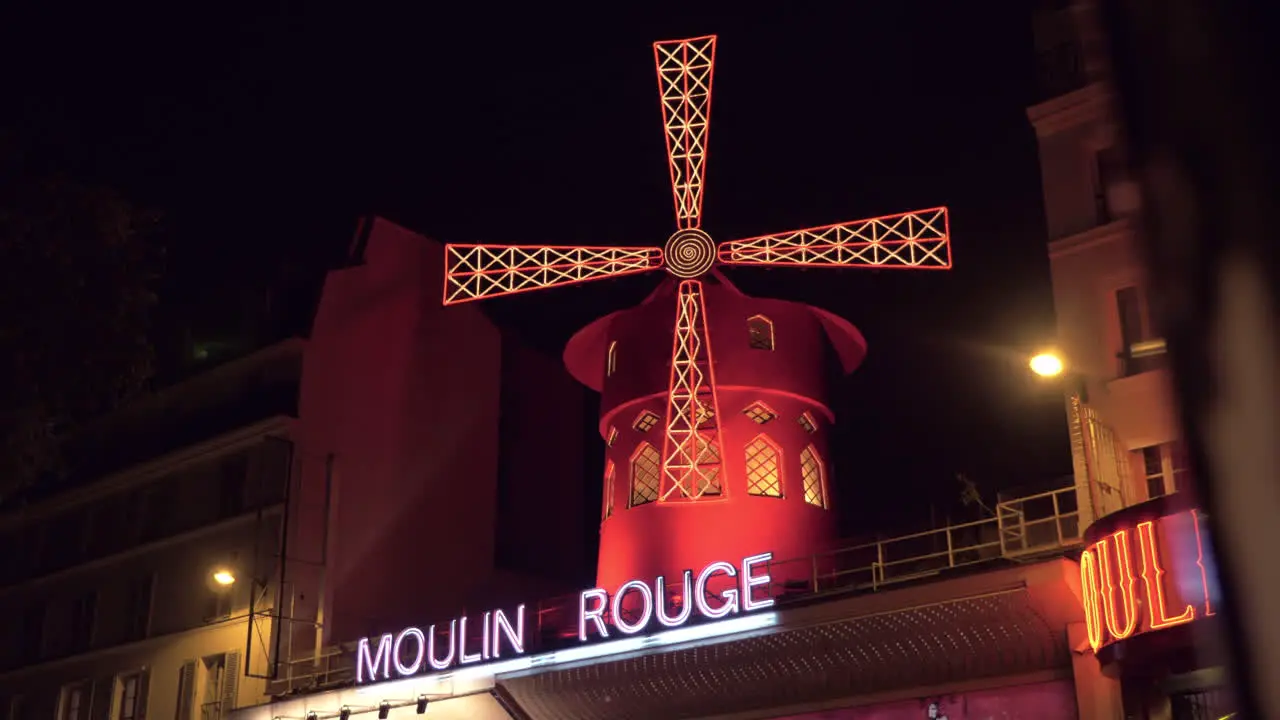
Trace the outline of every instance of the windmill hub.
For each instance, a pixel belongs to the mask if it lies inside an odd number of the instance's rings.
[[[673,234],[664,246],[663,253],[666,269],[674,276],[684,279],[690,279],[702,276],[712,268],[716,259],[716,245],[706,233],[697,229],[684,229]]]

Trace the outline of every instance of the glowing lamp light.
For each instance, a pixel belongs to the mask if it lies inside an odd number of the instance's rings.
[[[1053,353],[1045,352],[1036,355],[1029,360],[1029,367],[1033,372],[1042,377],[1055,377],[1061,375],[1065,369],[1064,361],[1057,355]]]
[[[236,579],[234,574],[230,570],[224,569],[219,569],[213,573],[212,577],[215,583],[221,586],[229,586],[235,583]]]

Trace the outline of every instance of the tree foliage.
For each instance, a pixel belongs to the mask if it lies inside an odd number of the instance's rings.
[[[64,471],[59,440],[73,427],[109,410],[145,388],[152,373],[154,352],[148,337],[149,311],[156,299],[152,289],[159,268],[154,215],[139,209],[110,188],[81,183],[54,172],[37,175],[10,167],[0,177],[0,499],[19,488]]]

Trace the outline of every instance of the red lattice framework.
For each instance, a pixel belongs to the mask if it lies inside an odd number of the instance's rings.
[[[724,496],[717,397],[701,279],[718,264],[734,266],[949,269],[951,265],[947,210],[942,207],[716,243],[701,229],[702,209],[716,39],[713,35],[653,44],[677,230],[661,249],[654,247],[446,245],[444,300],[446,305],[663,269],[680,279],[676,310],[659,501],[711,499]]]

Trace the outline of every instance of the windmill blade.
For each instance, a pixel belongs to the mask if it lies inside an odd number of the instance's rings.
[[[934,208],[924,210],[724,242],[719,246],[719,260],[724,264],[769,266],[811,266],[946,269],[951,267],[947,208]]]
[[[662,249],[650,247],[507,246],[491,245],[446,245],[444,296],[443,305],[450,305],[487,298],[644,272],[659,268],[662,264]]]
[[[701,281],[685,280],[680,283],[677,301],[663,458],[663,483],[659,502],[702,499],[723,496],[721,456],[722,440],[718,427],[719,411]]]
[[[669,166],[678,227],[683,230],[700,227],[705,171],[706,146],[711,110],[712,81],[716,35],[654,43],[654,49]]]

